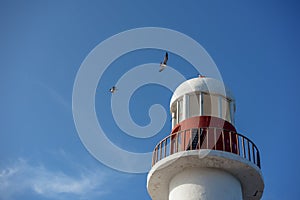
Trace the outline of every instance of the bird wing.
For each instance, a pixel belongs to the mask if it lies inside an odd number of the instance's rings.
[[[166,52],[163,63],[164,64],[166,65],[168,60],[168,53]]]

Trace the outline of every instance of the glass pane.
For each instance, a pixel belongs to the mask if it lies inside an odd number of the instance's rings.
[[[177,110],[174,111],[176,112],[172,112],[172,125],[173,127],[171,128],[175,128],[174,127],[177,123],[177,114],[176,116]]]
[[[212,115],[211,114],[211,103],[210,96],[207,94],[203,94],[203,115],[208,116]]]
[[[220,117],[219,116],[219,109],[218,111],[219,103],[219,97],[214,95],[204,94],[203,95],[203,115],[210,116]]]
[[[199,99],[199,95],[195,94],[190,94],[189,97],[189,117],[199,116],[200,114],[200,108]]]
[[[224,98],[222,98],[222,118],[229,122],[231,122],[230,115],[230,101],[228,99]]]
[[[180,123],[183,119],[183,100],[181,99],[179,100],[178,101],[178,119]]]

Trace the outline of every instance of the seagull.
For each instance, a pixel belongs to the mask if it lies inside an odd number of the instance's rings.
[[[116,86],[113,86],[113,87],[108,90],[112,93],[115,93],[117,89]]]
[[[168,57],[168,53],[166,52],[164,59],[164,61],[160,63],[160,67],[159,72],[162,72],[167,66]]]

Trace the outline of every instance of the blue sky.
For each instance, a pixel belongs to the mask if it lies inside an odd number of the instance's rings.
[[[150,199],[146,189],[146,174],[131,174],[117,171],[105,166],[90,155],[80,140],[73,120],[72,109],[72,93],[74,81],[81,64],[90,51],[107,38],[125,30],[142,27],[162,27],[172,29],[188,35],[203,46],[216,63],[224,81],[234,93],[237,102],[236,123],[237,130],[253,140],[260,150],[261,154],[262,170],[265,181],[263,200],[294,199],[300,195],[297,182],[300,178],[298,148],[300,139],[297,126],[300,112],[299,77],[300,28],[299,23],[299,5],[297,1],[222,1],[130,1],[106,1],[0,1],[0,8],[0,121],[0,199],[134,199]],[[130,151],[143,152],[151,151],[160,140],[170,133],[170,115],[160,133],[151,138],[141,139],[131,137],[123,133],[113,120],[110,108],[110,94],[106,91],[127,71],[137,65],[150,62],[160,62],[163,50],[140,50],[120,57],[105,72],[99,83],[95,97],[97,116],[109,139],[119,146]],[[157,85],[146,85],[134,92],[129,108],[133,119],[141,126],[149,123],[148,111],[150,104],[159,103],[168,110],[171,91]],[[196,71],[185,61],[171,54],[170,63],[187,78],[196,77]]]

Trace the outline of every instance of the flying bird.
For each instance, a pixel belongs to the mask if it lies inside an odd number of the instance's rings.
[[[117,89],[116,86],[113,86],[113,87],[108,90],[112,93],[115,93]]]
[[[159,72],[162,72],[167,66],[168,57],[168,53],[166,52],[164,59],[164,61],[160,63],[160,67]]]

